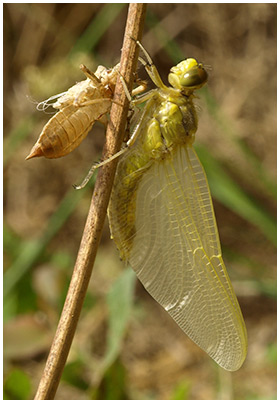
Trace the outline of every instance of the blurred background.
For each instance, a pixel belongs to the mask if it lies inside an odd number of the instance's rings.
[[[199,127],[195,145],[207,174],[213,198],[224,258],[247,325],[249,346],[247,359],[239,371],[231,374],[221,369],[183,333],[161,307],[148,295],[131,270],[122,264],[106,223],[84,307],[56,399],[276,399],[276,11],[276,4],[148,4],[146,20],[142,42],[151,55],[165,83],[171,66],[188,57],[194,57],[208,66],[209,76],[208,86],[198,92]],[[45,124],[52,115],[36,110],[36,104],[84,79],[78,65],[83,63],[94,71],[99,64],[110,67],[119,62],[128,4],[5,4],[4,8],[4,289],[4,391],[6,399],[31,399],[36,391],[64,301],[92,195],[93,181],[82,191],[75,191],[71,185],[81,182],[93,162],[100,158],[104,137],[104,127],[97,122],[86,139],[72,154],[57,160],[36,159],[24,161]],[[139,77],[147,79],[144,69],[139,69]]]

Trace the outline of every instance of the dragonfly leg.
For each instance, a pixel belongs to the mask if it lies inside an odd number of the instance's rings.
[[[74,188],[78,190],[86,186],[93,174],[96,169],[110,162],[114,159],[121,156],[123,154],[134,144],[138,136],[141,131],[142,126],[145,121],[146,111],[149,107],[149,102],[147,102],[135,127],[128,141],[126,142],[125,147],[115,154],[104,161],[97,163],[93,164],[83,182],[79,185],[74,185]],[[135,42],[140,46],[147,59],[147,63],[143,58],[139,58],[140,61],[144,66],[147,72],[151,78],[154,83],[160,88],[166,88],[162,81],[158,72],[151,58],[148,53],[144,48],[139,41]],[[152,90],[145,94],[141,95],[134,99],[132,97],[128,89],[125,81],[122,75],[119,73],[125,93],[129,101],[132,108],[134,115],[138,112],[136,109],[137,105],[145,101],[149,101],[157,92],[157,90]],[[140,86],[139,86],[132,91],[132,95],[138,94],[143,92],[146,87],[146,83],[143,81]]]
[[[73,187],[77,190],[79,190],[85,187],[91,178],[95,170],[117,158],[124,154],[135,142],[138,137],[138,136],[141,131],[142,124],[145,123],[146,109],[149,108],[149,103],[148,101],[142,112],[138,122],[133,131],[131,136],[124,146],[121,150],[105,160],[98,163],[93,164],[88,173],[80,185],[73,185]]]
[[[165,84],[164,84],[156,67],[153,62],[152,58],[142,44],[137,40],[135,40],[132,36],[131,39],[135,41],[140,48],[144,54],[147,60],[146,62],[142,57],[139,57],[138,59],[144,67],[147,73],[156,86],[160,88],[167,88]]]
[[[132,90],[132,96],[135,96],[143,93],[147,88],[147,82],[143,80],[137,80],[136,83],[139,84],[136,88]]]

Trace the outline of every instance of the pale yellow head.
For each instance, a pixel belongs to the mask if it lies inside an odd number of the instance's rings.
[[[202,63],[198,63],[195,58],[188,58],[175,66],[171,68],[170,73],[168,77],[169,82],[173,87],[182,91],[186,90],[192,91],[200,88],[207,82],[208,74],[204,68]]]

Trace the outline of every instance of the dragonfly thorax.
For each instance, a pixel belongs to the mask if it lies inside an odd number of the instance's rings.
[[[171,68],[168,78],[169,83],[175,88],[179,89],[182,91],[186,90],[191,92],[202,87],[207,81],[208,76],[206,71],[204,68],[202,63],[198,63],[195,58],[188,58],[175,66]]]

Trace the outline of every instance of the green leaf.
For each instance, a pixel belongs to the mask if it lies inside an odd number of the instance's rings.
[[[95,47],[99,42],[103,35],[112,24],[112,22],[116,19],[123,8],[125,4],[120,4],[108,3],[110,4],[105,4],[98,14],[96,16],[80,38],[78,40],[74,46],[69,56],[71,57],[74,53],[80,52],[89,53],[93,51]]]
[[[23,247],[16,260],[4,274],[4,290],[3,292],[4,298],[10,293],[13,288],[18,282],[30,269],[34,265],[41,255],[50,241],[65,223],[70,215],[72,214],[80,200],[83,196],[86,190],[84,189],[77,191],[70,189],[60,204],[58,208],[53,214],[50,219],[47,227],[44,233],[40,239],[25,242]]]
[[[276,221],[257,201],[252,198],[236,183],[232,179],[224,170],[219,162],[211,156],[206,148],[200,145],[195,147],[204,168],[205,169],[213,197],[239,215],[259,228],[263,233],[272,243],[276,245],[276,240],[277,230]]]
[[[6,166],[10,159],[12,155],[16,153],[17,150],[20,146],[24,140],[31,132],[35,124],[35,118],[31,116],[21,119],[16,127],[11,131],[7,137],[5,137],[3,145],[3,165]]]
[[[120,350],[123,338],[130,316],[133,299],[133,295],[136,277],[134,272],[129,268],[127,268],[114,284],[111,289],[107,297],[107,301],[109,310],[109,326],[107,346],[107,350],[105,354],[104,360],[102,365],[104,369],[110,366],[116,358]]]
[[[30,398],[31,392],[31,382],[29,377],[22,371],[18,369],[13,369],[9,374],[4,383],[4,400],[26,400]]]
[[[189,381],[187,380],[186,380],[178,383],[175,387],[172,394],[173,396],[170,398],[173,400],[185,400],[189,399],[190,392],[191,386]]]

